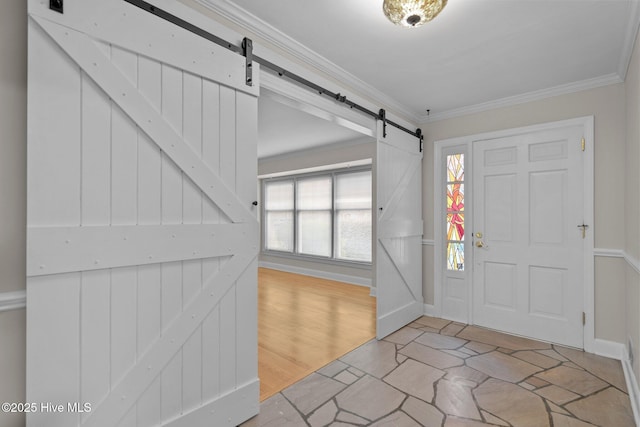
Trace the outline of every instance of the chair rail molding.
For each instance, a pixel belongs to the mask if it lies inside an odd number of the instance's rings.
[[[594,248],[593,252],[595,256],[604,257],[623,258],[627,263],[631,267],[640,275],[640,261],[625,251],[621,249],[599,248]]]
[[[26,308],[26,293],[25,289],[20,291],[0,292],[0,312],[18,309],[22,309]]]

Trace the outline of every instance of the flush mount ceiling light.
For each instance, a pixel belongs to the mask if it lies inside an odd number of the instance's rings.
[[[397,25],[405,27],[416,27],[430,21],[438,15],[447,4],[447,0],[383,0],[383,12],[390,21]]]

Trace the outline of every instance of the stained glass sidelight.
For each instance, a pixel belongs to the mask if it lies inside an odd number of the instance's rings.
[[[446,190],[447,208],[446,218],[447,230],[447,270],[464,271],[464,232],[465,228],[464,219],[464,154],[460,153],[447,156],[447,186]]]

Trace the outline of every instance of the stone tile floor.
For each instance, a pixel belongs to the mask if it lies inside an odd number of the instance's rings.
[[[263,402],[258,416],[244,423],[241,427],[287,427],[310,426],[466,427],[497,426],[530,427],[620,427],[635,426],[622,368],[620,362],[575,350],[430,317],[423,317],[381,341],[372,340]]]

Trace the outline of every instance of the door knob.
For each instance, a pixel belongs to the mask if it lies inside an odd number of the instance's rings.
[[[480,240],[479,239],[476,243],[476,247],[479,248],[481,248],[486,247],[484,243]]]

